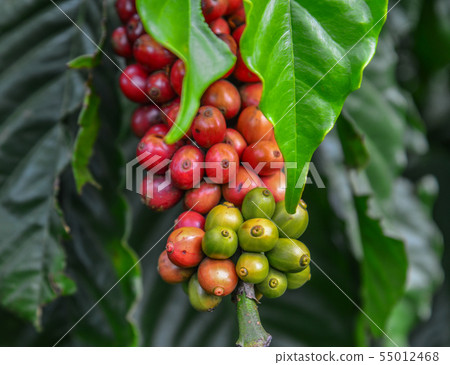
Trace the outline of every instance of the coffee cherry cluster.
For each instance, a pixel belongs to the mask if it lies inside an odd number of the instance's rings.
[[[241,209],[227,201],[214,207],[208,214],[205,220],[203,216],[193,211],[183,212],[176,221],[175,229],[168,238],[165,251],[160,254],[158,265],[158,271],[163,280],[171,284],[184,283],[186,292],[193,307],[200,311],[211,311],[220,303],[223,297],[232,293],[240,280],[255,285],[256,297],[278,298],[287,290],[301,288],[310,278],[310,253],[305,244],[298,240],[308,226],[308,215],[305,202],[301,201],[293,215],[286,212],[284,199],[276,203],[273,194],[266,188],[253,188],[244,198]]]
[[[236,64],[219,80],[210,85],[201,99],[201,105],[190,129],[182,140],[172,145],[167,144],[164,139],[176,119],[180,106],[180,98],[185,70],[183,62],[146,33],[136,11],[134,0],[116,0],[116,9],[123,24],[112,33],[113,48],[117,54],[126,58],[128,64],[120,78],[120,88],[127,98],[139,104],[131,119],[131,129],[140,140],[137,146],[137,156],[140,163],[147,171],[151,171],[151,178],[144,178],[140,192],[146,205],[157,211],[167,210],[182,200],[186,209],[205,215],[223,199],[239,207],[247,193],[255,187],[267,187],[273,194],[277,202],[284,199],[285,176],[282,170],[283,158],[274,137],[272,125],[258,108],[262,90],[262,84],[256,75],[249,70],[243,62],[239,52],[239,41],[245,26],[245,13],[241,0],[202,0],[201,5],[205,20],[213,32],[224,42],[237,57]]]

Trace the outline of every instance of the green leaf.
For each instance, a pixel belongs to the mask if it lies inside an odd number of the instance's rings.
[[[287,189],[286,193],[287,209],[293,212],[299,200],[307,177],[304,170],[308,165],[314,152],[333,126],[349,93],[360,86],[363,70],[374,54],[378,36],[385,19],[387,7],[387,0],[357,1],[325,0],[295,0],[288,1],[266,0],[258,1],[246,0],[247,26],[240,43],[243,58],[252,70],[258,74],[264,84],[264,90],[260,105],[261,110],[274,125],[276,138],[286,162],[295,162],[297,167],[287,171]]]
[[[95,55],[97,54],[87,54],[85,55],[81,55],[70,61],[67,64],[68,67],[74,69],[81,69],[85,68],[87,69],[91,69],[99,65],[100,63],[100,58]]]
[[[78,193],[81,193],[83,187],[87,182],[100,189],[100,186],[93,177],[89,169],[89,162],[93,152],[94,144],[97,138],[100,126],[100,118],[98,113],[100,104],[100,99],[91,86],[89,84],[86,89],[82,110],[79,116],[78,125],[80,126],[75,143],[72,161],[72,167]]]
[[[200,106],[200,98],[208,86],[225,74],[234,65],[235,57],[224,42],[214,35],[205,22],[201,12],[200,1],[196,0],[179,1],[175,0],[137,0],[136,5],[145,28],[155,39],[183,60],[186,68],[186,72],[183,82],[180,110],[175,124],[166,136],[167,143],[174,143],[183,137],[188,130]]]

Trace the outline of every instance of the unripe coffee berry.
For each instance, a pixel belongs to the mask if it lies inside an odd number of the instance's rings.
[[[196,273],[190,278],[187,290],[189,299],[191,304],[193,308],[199,311],[206,311],[210,312],[214,310],[218,306],[223,298],[215,295],[209,294],[199,285],[197,274]]]
[[[200,264],[198,268],[198,280],[203,289],[208,293],[220,296],[225,296],[231,294],[235,288],[238,282],[238,276],[236,275],[234,263],[230,259],[220,260],[205,258]]]
[[[271,218],[275,210],[275,200],[271,192],[266,188],[255,188],[248,193],[245,197],[242,206],[242,214],[246,220],[254,218]]]
[[[211,146],[224,140],[226,131],[226,122],[221,112],[217,108],[210,106],[204,106],[199,109],[197,116],[194,119],[191,127],[193,136],[198,145],[204,148],[210,148]]]
[[[295,239],[287,238],[281,238],[277,240],[275,245],[271,251],[265,252],[271,266],[279,270],[286,272],[299,272],[305,269],[310,263],[310,253],[305,244]]]
[[[275,298],[279,297],[284,294],[287,288],[287,279],[285,274],[277,270],[270,268],[267,277],[260,283],[256,285],[256,289],[264,296],[268,298]]]
[[[204,231],[195,227],[183,227],[175,230],[169,235],[166,246],[166,250],[169,258],[175,265],[185,268],[191,268],[197,266],[202,260],[204,256],[201,246],[202,240],[204,235]]]
[[[191,209],[201,214],[206,214],[218,204],[221,198],[221,189],[219,185],[215,184],[211,184],[203,181],[198,188],[195,188],[187,191],[185,195],[184,202],[186,208]]]
[[[225,202],[221,204],[216,206],[211,210],[207,216],[205,226],[205,230],[207,231],[217,226],[225,227],[237,232],[237,231],[243,222],[243,218],[241,213],[239,209],[231,203]]]
[[[204,161],[204,154],[199,148],[192,145],[186,145],[177,150],[173,156],[170,165],[170,171],[172,180],[177,187],[184,190],[192,189],[199,184],[203,177],[204,171],[203,167]]]
[[[210,85],[202,97],[201,101],[202,105],[206,105],[213,106],[219,109],[227,120],[232,118],[237,115],[239,111],[241,106],[241,102],[239,93],[237,89],[233,84],[228,81],[224,80],[219,80]]]
[[[205,169],[208,177],[213,183],[220,184],[224,184],[229,182],[230,178],[235,178],[239,165],[239,156],[233,147],[225,143],[217,143],[210,148],[207,153],[205,159]]]
[[[255,252],[264,252],[272,250],[277,243],[278,237],[278,232],[277,227],[268,219],[256,218],[245,221],[239,228],[238,233],[239,245],[244,251]]]
[[[310,269],[310,265],[300,272],[294,273],[286,273],[287,281],[287,288],[292,290],[293,289],[297,289],[301,287],[307,282],[310,280],[311,276]]]
[[[205,218],[200,214],[194,211],[187,211],[180,214],[175,221],[175,223],[174,230],[179,228],[186,227],[194,227],[199,228],[203,230],[204,228],[205,222]]]
[[[284,200],[277,203],[274,214],[272,218],[274,222],[278,227],[279,233],[281,237],[299,238],[304,232],[308,226],[309,218],[305,203],[301,200],[297,206],[295,214],[290,214],[286,211],[285,206],[285,202]]]
[[[211,229],[207,231],[204,236],[202,242],[202,249],[205,254],[209,257],[215,259],[226,259],[232,256],[236,252],[238,245],[238,241],[237,234],[232,230],[226,227],[216,226]]]
[[[267,259],[264,254],[258,253],[253,253],[243,252],[239,258],[236,264],[236,272],[241,280],[248,283],[257,284],[263,281],[267,276],[269,272],[269,264]]]
[[[159,257],[158,263],[157,270],[162,279],[166,282],[170,284],[175,284],[184,282],[188,280],[196,270],[193,268],[181,268],[172,263],[169,259],[166,251],[163,251]]]

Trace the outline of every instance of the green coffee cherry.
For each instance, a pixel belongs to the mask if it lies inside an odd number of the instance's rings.
[[[277,228],[270,220],[261,218],[256,218],[245,221],[239,228],[238,233],[239,244],[244,251],[255,252],[263,252],[271,250],[275,245],[279,236]]]
[[[310,264],[310,253],[308,248],[301,242],[297,240],[288,238],[281,238],[277,240],[276,244],[272,250],[266,253],[268,259],[271,266],[279,270],[286,272],[299,272],[305,269]]]
[[[216,226],[226,227],[231,229],[237,231],[243,222],[243,218],[240,210],[231,203],[225,202],[215,207],[208,213],[205,224],[205,231],[209,230]]]
[[[275,298],[279,297],[284,294],[287,288],[287,279],[285,274],[277,270],[270,268],[269,272],[267,276],[264,281],[256,285],[256,289],[263,295],[268,298]]]
[[[274,213],[275,209],[275,200],[272,193],[266,188],[253,188],[245,197],[243,201],[242,208],[242,214],[246,220],[254,218],[271,218]]]
[[[269,270],[269,264],[267,259],[264,254],[256,253],[243,253],[239,258],[236,264],[236,272],[240,279],[245,282],[250,283],[256,284],[261,282],[265,279],[268,274]]]
[[[273,222],[276,224],[279,230],[279,236],[284,238],[288,238],[288,237],[297,239],[303,234],[307,227],[309,221],[308,214],[306,208],[306,204],[301,200],[297,207],[295,214],[290,214],[286,211],[285,206],[285,200],[278,202],[274,213],[272,217]]]
[[[290,289],[297,289],[303,286],[306,282],[310,280],[311,276],[310,271],[310,265],[300,272],[294,273],[286,273],[287,281],[287,288]]]
[[[209,294],[201,287],[198,281],[197,274],[196,272],[189,280],[188,290],[188,294],[191,305],[198,311],[211,311],[215,309],[220,303],[222,301],[222,297],[217,296]]]
[[[215,259],[226,259],[232,256],[236,252],[238,245],[238,240],[237,235],[234,231],[229,228],[224,227],[220,226],[216,226],[207,231],[204,236],[202,242],[202,249],[205,254],[209,257]]]

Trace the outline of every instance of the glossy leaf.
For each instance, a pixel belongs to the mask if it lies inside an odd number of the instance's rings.
[[[167,143],[174,143],[183,137],[188,130],[195,116],[200,105],[200,98],[208,86],[225,74],[233,66],[235,58],[226,44],[213,33],[205,22],[200,7],[200,1],[194,0],[179,1],[175,0],[137,0],[136,5],[145,28],[155,39],[183,60],[186,68],[186,73],[184,77],[180,109],[176,122],[166,137]]]
[[[75,58],[67,63],[68,68],[79,69],[91,69],[99,65],[100,61],[100,59],[94,54],[85,54],[87,55],[82,55]]]
[[[308,0],[285,1],[269,0],[258,1],[246,0],[247,26],[240,43],[242,55],[248,66],[260,76],[264,86],[260,107],[266,116],[274,125],[276,138],[284,157],[285,161],[297,163],[297,168],[288,169],[286,198],[288,211],[293,211],[301,196],[306,179],[305,168],[307,168],[313,154],[327,133],[331,130],[348,94],[360,86],[363,70],[374,54],[378,36],[385,19],[387,8],[387,0],[357,1],[325,0],[320,1]]]

